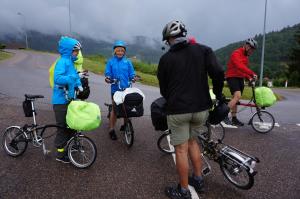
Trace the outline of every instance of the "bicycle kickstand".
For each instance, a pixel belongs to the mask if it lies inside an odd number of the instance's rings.
[[[46,149],[45,143],[43,142],[42,144],[43,154],[46,155],[50,153],[51,151]]]

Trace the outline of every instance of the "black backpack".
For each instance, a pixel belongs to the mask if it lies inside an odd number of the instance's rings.
[[[83,86],[83,91],[80,91],[77,96],[77,98],[81,100],[85,100],[89,97],[90,93],[89,82],[88,83],[88,78],[84,77],[83,77],[79,80],[81,80],[82,88]]]
[[[161,97],[152,102],[151,107],[151,117],[152,123],[155,129],[155,130],[164,131],[168,129],[167,121],[166,108],[166,102],[165,98]]]

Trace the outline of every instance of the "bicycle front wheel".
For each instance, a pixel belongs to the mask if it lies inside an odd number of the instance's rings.
[[[93,141],[89,138],[83,135],[81,135],[77,137],[74,137],[70,140],[67,148],[68,154],[68,156],[71,162],[75,167],[80,168],[86,168],[92,165],[96,159],[97,155],[97,150],[95,145]]]
[[[271,131],[274,128],[275,122],[274,118],[269,112],[265,111],[259,111],[254,114],[251,119],[251,125],[254,130],[259,133],[267,133]]]
[[[130,120],[129,119],[127,123],[126,121],[124,133],[125,142],[128,147],[131,147],[133,145],[134,139],[134,132],[132,124]]]
[[[247,190],[249,189],[253,186],[254,182],[254,176],[249,173],[246,169],[246,168],[236,163],[230,159],[228,158],[221,160],[220,164],[220,168],[222,172],[228,181],[237,187],[241,189]]]
[[[225,136],[225,129],[221,123],[220,123],[216,125],[211,125],[211,139],[214,141],[219,141],[217,140],[223,141],[223,140]]]
[[[157,142],[157,145],[160,151],[164,152],[162,153],[170,154],[175,153],[175,149],[174,148],[170,143],[170,134],[171,134],[169,130],[168,132],[166,132],[160,136]]]
[[[2,144],[5,152],[9,155],[13,157],[16,157],[22,155],[25,151],[26,150],[28,145],[28,141],[25,134],[21,129],[19,126],[11,126],[6,129],[3,136]]]

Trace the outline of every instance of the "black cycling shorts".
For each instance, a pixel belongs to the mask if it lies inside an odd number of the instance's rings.
[[[232,95],[237,91],[240,91],[242,95],[244,88],[244,78],[230,77],[232,78],[227,78],[226,81],[227,79],[228,86]]]

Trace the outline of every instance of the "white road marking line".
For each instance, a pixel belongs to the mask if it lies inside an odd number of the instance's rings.
[[[236,126],[226,124],[222,121],[221,123],[224,128],[239,128]]]
[[[298,126],[300,126],[300,122],[299,124],[295,124]]]
[[[277,123],[275,123],[274,126],[279,127],[281,126]]]
[[[199,197],[197,193],[194,188],[195,187],[193,187],[189,185],[190,186],[188,186],[191,193],[192,199],[199,199]],[[174,146],[170,144],[170,137],[168,134],[167,138],[169,146],[170,149],[173,150],[174,150]],[[174,152],[172,155],[175,165],[176,165],[176,157]]]

